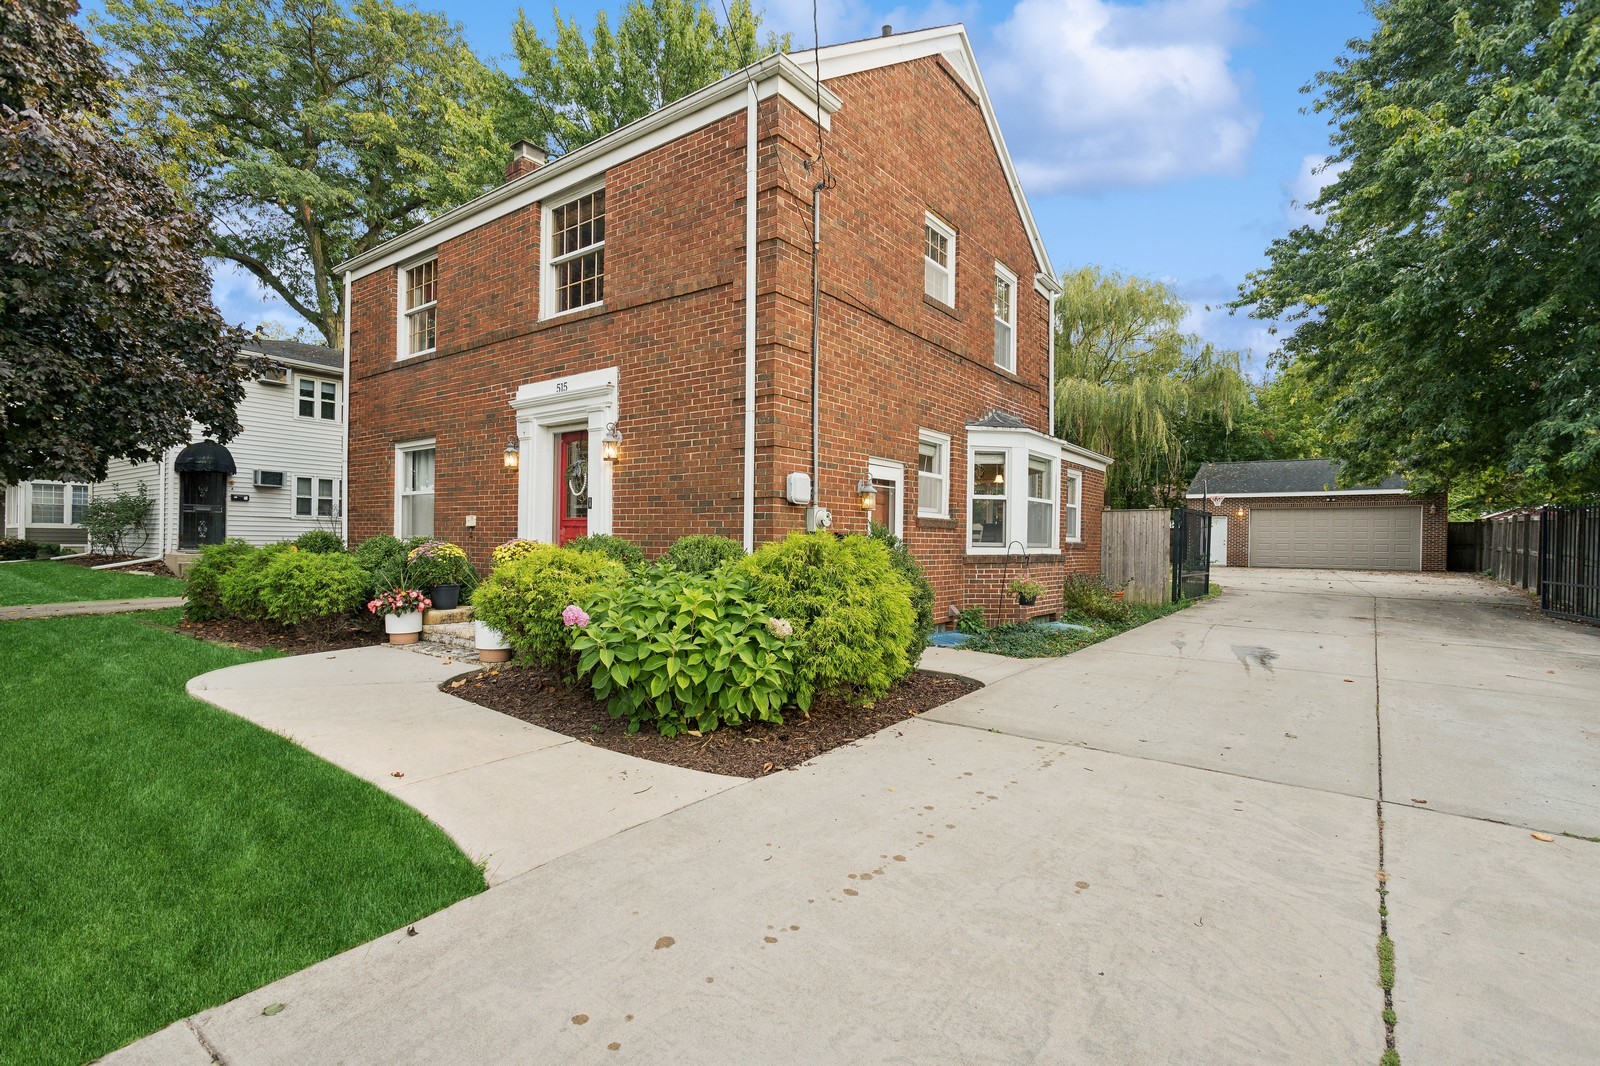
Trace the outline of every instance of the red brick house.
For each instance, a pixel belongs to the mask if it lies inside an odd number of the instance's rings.
[[[1376,570],[1445,571],[1449,528],[1447,496],[1413,494],[1402,477],[1394,476],[1376,485],[1338,486],[1340,464],[1328,459],[1203,463],[1186,491],[1190,505],[1211,513],[1211,565]]]
[[[954,25],[766,59],[548,164],[534,147],[520,144],[504,185],[345,264],[349,360],[349,534],[431,534],[460,542],[481,563],[493,546],[515,536],[561,541],[586,532],[614,532],[656,555],[685,533],[726,534],[752,547],[831,516],[834,531],[863,531],[870,515],[899,531],[933,578],[940,607],[1001,604],[1006,582],[1027,573],[1047,588],[1033,614],[1057,611],[1065,571],[1098,572],[1105,457],[1052,437],[1052,304],[1060,289],[1012,167],[964,29]],[[816,374],[813,370],[813,192],[818,212]]]

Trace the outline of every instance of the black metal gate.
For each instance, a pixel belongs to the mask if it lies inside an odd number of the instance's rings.
[[[1171,529],[1171,602],[1198,598],[1209,593],[1211,516],[1207,512],[1176,507],[1172,512]]]
[[[1539,585],[1541,609],[1552,616],[1588,621],[1600,621],[1600,506],[1570,507],[1551,507],[1542,508],[1539,537],[1541,563]]]

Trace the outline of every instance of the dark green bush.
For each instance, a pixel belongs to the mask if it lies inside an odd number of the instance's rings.
[[[364,602],[370,576],[351,555],[344,553],[317,553],[297,550],[275,553],[262,570],[260,582],[261,610],[266,619],[287,626],[329,619],[351,612]]]
[[[0,538],[0,561],[32,560],[48,556],[44,553],[52,546],[38,542],[16,538]]]
[[[894,535],[886,525],[873,522],[869,535],[888,549],[895,569],[907,582],[911,591],[911,600],[915,613],[915,629],[907,650],[910,662],[915,665],[935,628],[934,614],[935,594],[923,568],[914,557],[902,539]]]
[[[408,587],[405,582],[408,545],[392,535],[380,534],[363,541],[354,548],[352,553],[358,562],[371,576],[371,592],[385,591],[399,587]]]
[[[639,571],[645,564],[645,558],[642,550],[632,543],[620,537],[608,534],[596,533],[580,537],[568,542],[565,546],[575,551],[602,554],[620,563],[631,572]]]
[[[1051,629],[1038,624],[1025,622],[998,626],[991,630],[985,630],[963,645],[964,649],[1021,658],[1054,657],[1066,654],[1099,639],[1098,635]]]
[[[183,613],[185,619],[192,621],[205,621],[225,617],[230,614],[222,602],[221,580],[239,564],[260,551],[241,539],[230,539],[220,543],[207,546],[201,550],[197,559],[187,572],[185,579],[185,602]]]
[[[917,624],[909,584],[897,571],[885,546],[857,533],[841,538],[825,533],[796,533],[779,542],[769,543],[733,567],[732,572],[749,580],[756,598],[775,617],[790,620],[801,643],[796,663],[798,684],[817,692],[837,691],[861,702],[871,702],[914,667],[908,655]]]
[[[564,672],[570,670],[572,630],[563,623],[561,613],[568,604],[586,608],[605,590],[620,586],[628,576],[625,567],[608,556],[595,552],[582,552],[547,544],[538,544],[504,565],[497,566],[471,595],[475,618],[501,631],[516,651],[540,664]]]
[[[690,535],[678,539],[657,561],[664,565],[669,565],[686,573],[709,574],[725,565],[742,559],[746,554],[739,542],[727,537],[708,535]]]
[[[782,722],[781,710],[795,695],[792,626],[772,620],[754,600],[748,583],[727,573],[697,574],[661,567],[640,578],[601,592],[594,599],[591,622],[574,632],[571,649],[578,655],[578,674],[588,677],[597,697],[608,701],[612,716],[627,719],[630,733],[651,722],[665,736],[757,721]],[[797,697],[802,711],[810,705],[804,693]]]
[[[314,529],[302,534],[293,542],[299,551],[320,554],[341,552],[345,549],[342,540],[336,535],[326,530]]]
[[[218,589],[223,616],[257,620],[267,619],[264,600],[267,567],[279,555],[294,551],[293,545],[287,542],[279,542],[242,554],[218,580]]]
[[[966,607],[958,613],[956,621],[956,628],[958,632],[975,635],[989,632],[982,606]]]
[[[1105,582],[1099,575],[1069,574],[1064,583],[1064,610],[1071,612],[1076,612],[1092,619],[1097,619],[1123,626],[1130,625],[1135,618],[1130,605],[1116,597],[1117,590]]]

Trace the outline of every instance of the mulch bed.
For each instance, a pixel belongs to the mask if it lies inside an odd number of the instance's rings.
[[[55,560],[56,561],[88,569],[109,563],[128,561],[139,557],[128,555],[89,555]],[[127,573],[139,573],[167,577],[178,576],[160,560],[135,566],[119,568],[116,572]]]
[[[748,777],[794,768],[820,754],[899,723],[982,687],[977,682],[918,671],[900,682],[870,708],[857,707],[835,696],[816,700],[808,718],[793,713],[782,724],[758,723],[742,727],[722,727],[699,738],[690,734],[667,739],[648,727],[629,736],[625,720],[612,718],[605,704],[594,699],[585,685],[567,686],[542,667],[511,666],[489,670],[449,683],[444,691],[491,709],[596,746],[645,759],[718,774]]]
[[[384,643],[387,639],[381,627],[373,627],[370,621],[340,620],[335,622],[286,627],[273,622],[238,619],[221,619],[202,622],[182,621],[177,628],[178,632],[203,640],[235,647],[256,650],[271,648],[293,655],[327,652]]]

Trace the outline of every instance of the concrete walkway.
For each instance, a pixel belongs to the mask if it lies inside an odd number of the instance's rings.
[[[1398,958],[1396,1039],[1405,1063],[1590,1062],[1600,1038],[1591,985],[1600,967],[1600,920],[1590,898],[1600,870],[1600,845],[1560,836],[1540,843],[1529,828],[1600,835],[1600,632],[1529,618],[1521,600],[1471,579],[1228,571],[1225,596],[1064,659],[1024,666],[964,699],[788,772],[721,789],[619,833],[597,825],[591,843],[534,845],[516,859],[495,843],[502,883],[431,918],[196,1016],[108,1058],[115,1063],[383,1063],[573,1061],[1376,1063],[1386,1042],[1376,956],[1380,873]],[[361,744],[328,719],[354,698],[384,734],[428,736],[463,753],[414,763],[403,750],[374,751],[352,768],[448,822],[486,797],[494,765],[535,761],[552,749],[511,722],[430,726],[464,706],[447,697],[395,711],[456,667],[392,648],[299,659],[299,692],[276,697],[256,663],[200,679],[213,702],[249,702],[316,751]],[[630,792],[617,776],[572,799],[585,771],[520,775],[510,790],[543,818],[583,821]],[[344,678],[354,653],[385,680]],[[608,752],[557,742],[585,759]],[[485,762],[495,744],[524,750]]]
[[[82,601],[52,604],[22,605],[0,607],[0,621],[34,618],[44,618],[77,615],[93,615],[155,610],[182,606],[185,601],[183,597],[164,597],[98,601]]]

